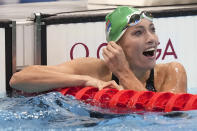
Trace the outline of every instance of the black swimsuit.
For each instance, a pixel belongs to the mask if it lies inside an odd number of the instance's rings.
[[[150,91],[156,92],[156,90],[154,86],[154,69],[151,69],[150,75],[147,81],[146,82],[146,88],[149,92]],[[112,76],[112,80],[116,81],[117,84],[119,84],[119,80],[113,73]]]

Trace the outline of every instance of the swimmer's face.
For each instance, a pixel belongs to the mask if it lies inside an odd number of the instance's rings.
[[[118,42],[118,43],[122,48],[123,49],[131,68],[135,70],[136,69],[145,70],[153,68],[156,63],[156,53],[158,42],[158,38],[156,34],[155,33],[155,29],[154,24],[150,21],[146,19],[142,19],[137,25],[129,27],[128,28],[125,32],[124,34]]]

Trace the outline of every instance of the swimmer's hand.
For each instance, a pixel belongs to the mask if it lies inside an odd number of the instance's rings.
[[[112,41],[111,41],[107,44],[106,48],[103,49],[103,55],[102,53],[105,62],[106,64],[113,73],[117,76],[119,76],[120,73],[125,72],[125,70],[129,70],[129,65],[123,50],[119,45]]]
[[[101,80],[96,79],[91,77],[89,77],[89,79],[85,84],[85,86],[91,86],[99,88],[99,90],[101,90],[105,88],[115,88],[119,90],[122,90],[123,88],[123,87],[119,85],[114,81],[113,80],[111,81],[106,82]]]

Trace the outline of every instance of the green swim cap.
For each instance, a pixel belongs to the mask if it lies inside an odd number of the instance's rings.
[[[136,13],[141,11],[135,8],[130,7],[126,6],[121,6],[117,8],[116,8],[113,12],[108,14],[105,18],[106,22],[106,39],[109,43],[109,41],[113,41],[117,42],[123,34],[125,31],[124,29],[127,25],[129,21],[131,16]]]

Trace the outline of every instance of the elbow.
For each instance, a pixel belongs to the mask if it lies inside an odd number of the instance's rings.
[[[18,78],[17,80],[18,74],[19,73],[14,73],[11,78],[9,82],[9,83],[12,88],[16,88],[18,83]]]
[[[15,89],[19,91],[22,91],[28,93],[33,93],[31,90],[25,87],[25,83],[26,79],[24,78],[20,72],[16,72],[18,73],[14,73],[9,82],[10,87]]]
[[[17,90],[17,86],[18,87],[23,83],[29,80],[26,78],[28,78],[27,74],[29,74],[26,72],[32,72],[30,71],[39,67],[35,66],[30,66],[28,67],[27,67],[20,71],[13,74],[9,82],[9,83],[12,88],[16,88]]]

